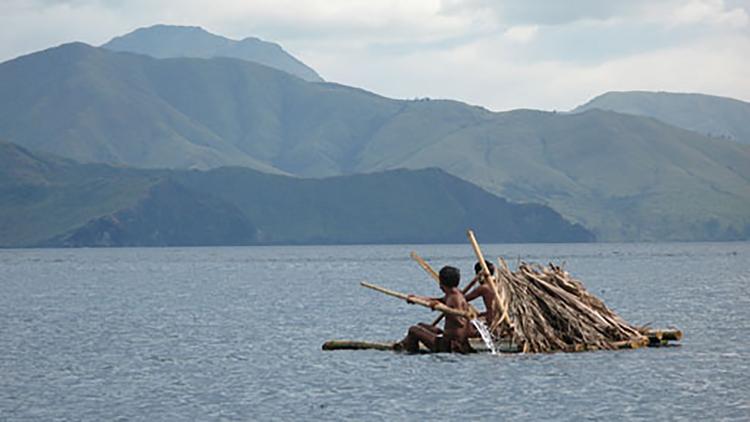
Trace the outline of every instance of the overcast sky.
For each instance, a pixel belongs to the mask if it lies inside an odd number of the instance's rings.
[[[547,0],[209,0],[0,0],[0,61],[70,41],[82,41],[96,46],[138,27],[160,23],[201,26],[214,33],[238,39],[251,35],[277,43],[320,73],[327,80],[355,86],[394,98],[451,98],[497,110],[528,108],[567,110],[603,92],[614,90],[654,90],[709,93],[750,101],[750,0]]]

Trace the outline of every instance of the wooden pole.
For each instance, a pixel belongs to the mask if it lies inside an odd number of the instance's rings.
[[[421,257],[414,252],[412,251],[410,255],[412,259],[416,261],[435,281],[439,283],[439,274],[432,269]]]
[[[430,301],[421,298],[412,296],[410,299],[409,295],[398,292],[382,287],[365,282],[361,282],[360,285],[367,288],[407,301],[448,314],[464,317],[471,319],[474,317],[473,313],[469,311],[461,311],[461,310],[449,307],[441,303],[434,304]]]
[[[486,263],[485,259],[476,239],[474,232],[472,230],[468,230],[467,235],[477,258],[480,264],[482,272],[492,284],[493,280],[489,280],[492,275]]]
[[[329,340],[322,345],[322,350],[330,351],[331,350],[394,350],[394,343],[390,342],[371,342],[361,341],[339,340]]]
[[[682,339],[683,335],[682,331],[675,329],[665,329],[663,330],[651,329],[644,332],[644,334],[648,337],[650,341],[655,342],[659,342],[663,340],[679,341]]]
[[[642,337],[634,337],[628,340],[615,342],[610,344],[616,349],[637,349],[648,346],[649,342],[648,338]]]
[[[482,273],[485,277],[485,282],[488,283],[494,293],[496,304],[500,309],[501,313],[497,315],[498,321],[486,321],[492,330],[495,328],[501,319],[506,318],[508,314],[503,303],[492,275],[485,261],[484,257],[474,234],[473,230],[468,230],[467,235],[480,265],[482,270]]]

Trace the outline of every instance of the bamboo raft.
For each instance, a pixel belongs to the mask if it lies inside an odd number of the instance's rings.
[[[636,349],[644,347],[654,347],[675,346],[674,341],[680,341],[683,335],[682,331],[675,329],[666,329],[662,330],[647,330],[645,333],[648,341],[640,340],[633,343],[627,341],[614,345],[616,349]],[[322,350],[328,351],[341,350],[365,350],[396,351],[395,346],[396,342],[375,342],[351,340],[328,340],[322,346]],[[495,348],[500,353],[518,353],[522,352],[522,348],[508,339],[495,340]],[[470,338],[469,343],[474,350],[479,353],[489,353],[490,350],[481,338]],[[565,350],[571,352],[593,350],[589,349],[579,348],[579,350]],[[426,353],[431,353],[427,348],[421,348],[421,352]]]
[[[677,329],[655,329],[635,326],[627,322],[609,308],[598,298],[586,290],[582,283],[560,267],[550,264],[546,267],[522,262],[516,271],[511,271],[503,259],[499,258],[496,272],[491,274],[473,232],[469,229],[468,237],[481,268],[480,273],[463,289],[464,295],[481,279],[490,286],[495,296],[493,314],[497,316],[494,321],[486,321],[496,350],[502,353],[542,353],[629,349],[669,346],[682,339],[683,333]],[[441,312],[440,316],[432,322],[436,326],[446,314],[475,319],[479,312],[471,306],[468,311],[455,309],[362,281],[362,286],[396,298]],[[395,350],[395,342],[372,342],[345,340],[332,340],[323,344],[322,350]],[[469,343],[476,352],[490,352],[490,348],[481,338],[471,338]],[[412,257],[433,279],[438,280],[438,274],[422,259],[413,252]]]

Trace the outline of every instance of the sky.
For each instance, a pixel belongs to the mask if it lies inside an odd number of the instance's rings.
[[[640,90],[707,93],[750,101],[750,0],[420,0],[65,0],[0,0],[0,61],[75,40],[98,46],[115,36],[158,23],[200,26],[211,32],[236,39],[252,36],[278,43],[330,81],[363,88],[393,98],[449,98],[499,111],[518,108],[569,110],[606,91]]]

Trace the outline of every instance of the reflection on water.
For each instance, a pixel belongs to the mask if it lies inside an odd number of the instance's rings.
[[[512,264],[518,259],[565,262],[566,268],[630,322],[661,327],[676,325],[686,333],[681,347],[630,351],[543,355],[410,355],[371,351],[322,352],[319,347],[327,339],[393,340],[403,337],[408,326],[435,317],[430,312],[358,287],[363,278],[396,290],[426,295],[439,295],[435,285],[408,257],[414,249],[436,268],[449,263],[472,275],[473,259],[468,245],[46,250],[0,250],[0,420],[128,420],[411,419],[521,419],[537,420],[604,419],[750,419],[750,362],[750,291],[747,264],[750,260],[749,243],[693,244],[484,245],[488,257],[501,255]]]

